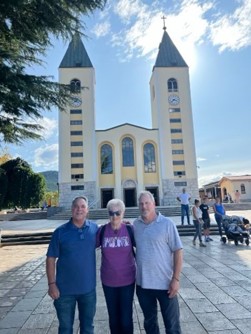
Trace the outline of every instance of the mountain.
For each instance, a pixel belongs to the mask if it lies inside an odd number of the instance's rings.
[[[47,189],[48,192],[53,192],[58,191],[58,185],[57,187],[58,179],[58,171],[46,171],[38,173],[42,175],[45,177]]]

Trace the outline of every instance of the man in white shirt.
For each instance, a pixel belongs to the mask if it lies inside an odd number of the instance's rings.
[[[177,199],[181,204],[181,221],[183,226],[184,224],[184,219],[185,215],[187,218],[187,222],[189,226],[190,224],[190,217],[189,206],[189,202],[191,198],[190,194],[186,193],[186,189],[184,188],[183,187],[182,192],[177,198]]]

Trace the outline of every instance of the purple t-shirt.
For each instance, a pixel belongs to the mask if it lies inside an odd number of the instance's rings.
[[[120,229],[116,231],[112,230],[110,222],[106,226],[103,237],[101,248],[102,255],[100,273],[101,271],[101,280],[104,285],[112,287],[117,287],[129,285],[135,282],[136,269],[135,260],[132,250],[132,246],[130,238],[125,224],[123,223]],[[97,247],[101,246],[100,245],[99,237],[101,228],[99,228],[97,235]]]

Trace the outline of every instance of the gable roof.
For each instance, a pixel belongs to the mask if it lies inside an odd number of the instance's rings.
[[[159,47],[159,51],[157,57],[154,67],[188,67],[188,66],[181,55],[168,34],[164,28],[164,31],[162,39],[162,40]]]
[[[251,175],[241,175],[239,176],[224,176],[220,181],[221,184],[224,180],[237,181],[251,181]]]
[[[60,64],[59,68],[70,68],[81,67],[85,67],[89,68],[93,66],[87,53],[83,43],[80,37],[79,33],[75,33],[71,41],[63,58]]]

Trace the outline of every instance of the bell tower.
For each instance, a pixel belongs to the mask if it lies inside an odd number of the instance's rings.
[[[150,81],[151,106],[152,118],[152,127],[159,129],[158,143],[159,147],[160,163],[160,171],[162,183],[163,199],[163,205],[177,204],[176,197],[184,186],[194,199],[198,197],[198,190],[197,169],[195,147],[192,112],[189,75],[189,68],[168,34],[164,23],[164,30],[158,53]]]
[[[59,202],[62,207],[69,208],[74,197],[86,195],[91,203],[96,197],[96,178],[97,164],[96,159],[95,120],[95,71],[79,34],[75,33],[61,62],[59,68],[59,82],[70,86],[72,98],[70,104],[66,106],[65,111],[59,111]]]

